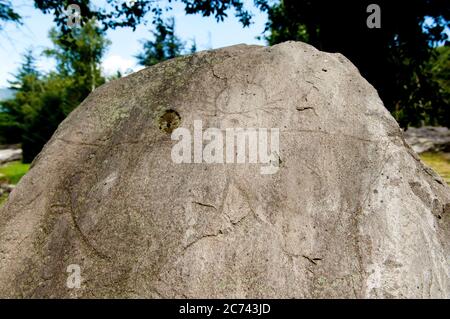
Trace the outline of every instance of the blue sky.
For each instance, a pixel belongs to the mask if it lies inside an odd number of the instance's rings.
[[[248,0],[245,5],[254,13],[253,23],[250,27],[244,29],[234,16],[231,16],[223,22],[217,23],[213,17],[206,18],[199,15],[185,15],[182,5],[175,3],[173,12],[168,13],[176,18],[176,34],[188,43],[195,38],[198,50],[222,47],[240,43],[265,45],[263,41],[255,38],[263,33],[266,16],[257,10],[253,5],[253,0]],[[14,0],[13,3],[16,10],[23,18],[24,25],[19,27],[12,24],[6,24],[4,29],[0,33],[0,88],[8,86],[8,80],[13,79],[12,75],[20,65],[23,54],[27,48],[33,48],[37,56],[44,48],[51,47],[51,43],[48,38],[48,32],[54,24],[51,15],[45,15],[35,8],[32,0]],[[118,68],[122,71],[128,69],[139,70],[134,57],[143,48],[139,40],[151,38],[150,26],[139,25],[134,32],[128,28],[107,31],[107,36],[113,42],[104,58],[103,65],[104,73],[112,75]],[[38,65],[41,70],[48,71],[54,66],[54,61],[38,55]],[[93,1],[100,5],[102,0]]]

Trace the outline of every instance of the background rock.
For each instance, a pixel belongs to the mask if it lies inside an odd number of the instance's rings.
[[[387,297],[450,298],[449,264],[450,246],[450,194],[448,186],[430,169],[425,167],[403,138],[400,128],[383,105],[373,87],[362,78],[356,68],[343,55],[324,53],[304,43],[287,42],[273,47],[235,46],[167,61],[105,85],[94,91],[61,125],[35,161],[31,170],[21,181],[0,212],[0,297],[189,297],[344,298]],[[179,125],[192,130],[193,120],[202,119],[204,127],[237,127],[280,128],[280,170],[274,175],[261,175],[259,164],[173,164],[170,153],[174,142],[161,120],[168,111],[179,114]],[[66,268],[72,264],[80,265],[82,280],[81,289],[68,289]]]
[[[23,159],[22,158],[22,150],[19,145],[3,145],[5,146],[0,146],[0,165],[10,162]]]
[[[408,144],[412,147],[415,152],[420,153],[431,151],[432,152],[438,152],[442,151],[446,152],[450,152],[450,130],[445,127],[434,127],[427,126],[418,128],[410,127],[403,133]]]
[[[9,184],[2,184],[4,183],[0,184],[0,195],[4,195],[3,194],[12,192],[12,191],[15,187],[15,185]]]

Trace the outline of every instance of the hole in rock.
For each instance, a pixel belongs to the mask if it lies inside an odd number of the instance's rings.
[[[181,121],[181,118],[178,112],[174,110],[170,109],[171,110],[167,110],[158,118],[159,129],[169,134],[179,126]]]

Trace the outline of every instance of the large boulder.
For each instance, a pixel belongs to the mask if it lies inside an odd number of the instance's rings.
[[[93,92],[60,126],[11,195],[0,213],[0,297],[244,297],[321,298],[450,297],[450,191],[441,178],[423,164],[403,138],[401,129],[383,105],[376,91],[343,55],[321,52],[303,43],[288,42],[270,47],[239,45],[170,60],[104,85]],[[259,163],[178,163],[173,154],[181,128],[193,133],[195,121],[201,121],[203,129],[218,128],[220,133],[232,128],[279,129],[279,150],[270,154],[272,171],[263,170],[267,165]],[[73,276],[79,274],[82,278],[79,286]]]

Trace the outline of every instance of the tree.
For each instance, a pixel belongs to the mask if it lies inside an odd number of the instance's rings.
[[[2,143],[17,143],[21,142],[21,137],[27,122],[37,114],[40,107],[40,101],[39,96],[42,92],[43,88],[41,79],[42,75],[37,69],[36,64],[36,60],[31,49],[28,49],[24,55],[22,64],[15,76],[15,80],[10,82],[11,88],[15,93],[15,97],[9,100],[3,101],[1,105],[2,111],[0,114],[0,138]]]
[[[21,24],[21,16],[13,10],[11,2],[6,0],[0,0],[0,22],[4,21],[5,22],[11,21],[16,23]],[[2,30],[2,26],[0,23],[0,30]]]
[[[41,93],[38,97],[36,105],[37,109],[23,124],[23,129],[21,137],[21,141],[23,153],[23,162],[30,163],[41,150],[45,144],[50,138],[58,126],[70,112],[73,108],[73,104],[69,97],[70,88],[74,81],[69,78],[63,78],[57,74],[51,72],[43,81],[43,85]]]
[[[78,102],[85,97],[98,86],[104,83],[105,79],[102,77],[100,64],[102,58],[105,53],[110,41],[106,39],[104,31],[100,29],[95,20],[91,19],[84,24],[83,27],[78,27],[74,28],[68,33],[53,28],[50,32],[50,38],[54,44],[53,48],[45,50],[45,55],[56,58],[57,64],[57,71],[60,76],[73,78],[74,82],[71,92],[73,96],[72,99]]]
[[[433,54],[433,47],[448,38],[443,29],[449,26],[450,10],[446,0],[412,0],[406,3],[400,1],[384,0],[375,1],[381,9],[381,28],[369,28],[367,21],[371,12],[368,8],[373,0],[348,0],[344,1],[328,0],[282,0],[278,2],[267,0],[254,0],[256,6],[268,14],[269,19],[266,30],[266,38],[269,44],[273,44],[288,40],[297,40],[307,42],[324,51],[339,52],[348,57],[360,70],[363,75],[375,86],[386,105],[403,127],[422,123],[437,124],[450,117],[448,104],[439,87],[440,83],[431,76],[428,66]],[[227,13],[233,10],[244,26],[251,24],[251,14],[245,7],[242,0],[217,0],[213,1],[193,0],[170,0],[164,8],[159,2],[138,0],[134,1],[108,0],[109,8],[96,9],[89,0],[68,1],[44,0],[35,0],[35,5],[45,13],[50,12],[54,14],[55,20],[59,25],[65,25],[67,18],[64,10],[69,2],[79,4],[84,20],[95,17],[101,22],[104,28],[112,28],[126,26],[134,27],[143,22],[148,11],[152,13],[153,22],[157,25],[163,14],[171,9],[171,4],[176,1],[184,4],[186,14],[201,14],[205,16],[214,16],[219,22],[227,17]],[[433,25],[426,24],[427,19],[433,21]]]
[[[428,66],[430,75],[437,84],[438,82],[440,94],[443,98],[443,104],[445,106],[439,109],[443,111],[439,116],[443,119],[439,122],[448,127],[450,127],[450,118],[449,114],[450,102],[450,43],[446,43],[446,45],[441,46],[434,49],[433,56]]]
[[[407,2],[380,0],[376,2],[381,9],[381,28],[369,28],[366,21],[370,14],[366,10],[373,1],[367,0],[330,1],[324,0],[303,0],[297,1],[285,0],[274,6],[268,6],[266,1],[260,7],[268,13],[269,20],[266,26],[266,39],[270,45],[288,40],[299,40],[309,43],[322,50],[330,52],[340,52],[350,59],[360,70],[363,75],[375,86],[386,105],[393,113],[402,126],[417,125],[423,122],[431,124],[442,123],[444,117],[450,117],[448,104],[444,104],[438,85],[429,74],[427,64],[432,56],[433,46],[448,38],[443,29],[450,24],[450,6],[443,0],[414,0]],[[430,19],[435,23],[431,26],[426,23],[426,19]]]
[[[249,26],[251,18],[251,13],[245,8],[242,0],[216,0],[212,1],[196,0],[174,0],[165,2],[163,7],[159,1],[135,0],[106,0],[107,5],[100,8],[93,5],[91,1],[87,0],[35,0],[35,6],[45,13],[52,13],[55,21],[60,28],[67,31],[67,20],[66,9],[69,4],[77,4],[80,8],[83,23],[93,18],[102,23],[104,29],[120,27],[130,27],[134,28],[145,21],[145,17],[147,13],[152,13],[153,17],[152,23],[157,24],[163,13],[172,9],[173,2],[177,1],[184,4],[186,14],[201,14],[206,17],[213,16],[219,21],[223,21],[227,16],[227,11],[234,10],[235,15],[244,26]]]
[[[152,32],[154,39],[143,42],[143,52],[135,56],[140,64],[146,66],[150,66],[165,60],[173,58],[182,55],[185,50],[185,43],[175,35],[175,20],[171,17],[167,23],[164,23],[161,19],[156,26],[156,31]],[[190,49],[196,49],[194,42],[194,47]]]
[[[445,92],[450,93],[450,42],[445,45],[441,46],[434,49],[434,55],[431,61],[430,67],[432,73],[435,80],[440,83],[440,86]]]
[[[447,0],[412,0],[407,3],[389,0],[375,1],[381,9],[381,26],[373,28],[367,21],[371,14],[368,10],[371,0],[348,0],[344,1],[328,0],[282,0],[278,2],[267,0],[253,0],[258,7],[269,15],[265,37],[270,45],[287,40],[299,40],[309,43],[322,50],[332,52],[340,52],[349,58],[360,70],[363,76],[375,86],[388,109],[392,112],[403,127],[424,123],[433,124],[442,124],[450,117],[448,101],[441,87],[443,81],[438,81],[428,66],[434,54],[433,48],[449,38],[443,30],[450,25],[450,7]],[[97,19],[104,29],[128,26],[134,28],[145,21],[146,14],[151,13],[152,21],[157,27],[156,33],[166,11],[170,11],[175,1],[184,4],[185,14],[200,14],[204,16],[213,16],[220,22],[232,10],[244,26],[251,24],[251,14],[245,7],[242,0],[174,0],[166,2],[135,0],[106,0],[107,5],[100,8],[95,6],[88,0],[35,0],[35,6],[45,13],[52,13],[62,33],[71,33],[70,29],[67,25],[67,16],[66,9],[69,4],[77,4],[81,11],[82,26],[93,18]],[[168,56],[150,44],[150,48],[155,48],[152,57],[146,64]]]
[[[100,72],[100,62],[109,42],[105,39],[103,31],[91,20],[82,27],[73,29],[70,33],[64,33],[55,29],[51,30],[50,37],[54,45],[51,49],[45,50],[46,54],[55,58],[57,63],[57,72],[51,72],[44,76],[36,69],[34,56],[31,52],[27,52],[24,57],[24,62],[15,76],[15,80],[11,82],[11,87],[16,90],[15,98],[2,103],[2,111],[0,117],[0,133],[3,138],[7,138],[11,142],[21,142],[23,151],[23,162],[31,162],[51,136],[59,124],[75,107],[79,105],[93,89],[105,81]]]

